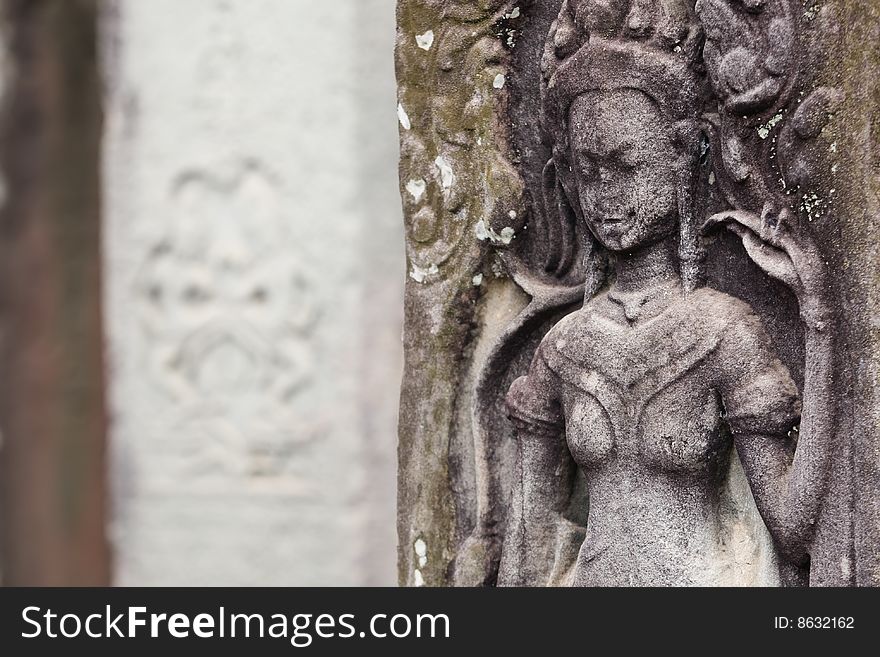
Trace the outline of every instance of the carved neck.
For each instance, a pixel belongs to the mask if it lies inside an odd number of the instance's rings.
[[[641,248],[616,254],[614,269],[615,273],[611,288],[623,292],[633,292],[647,289],[666,282],[677,279],[679,275],[677,264],[677,249],[675,240],[671,236],[658,243],[654,243]]]

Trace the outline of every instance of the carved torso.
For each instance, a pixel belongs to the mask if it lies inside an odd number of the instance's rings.
[[[720,487],[731,454],[731,433],[783,435],[796,423],[800,410],[797,388],[784,365],[775,357],[770,339],[749,307],[735,298],[705,287],[685,296],[676,283],[669,283],[645,299],[630,299],[605,291],[556,325],[541,342],[528,375],[516,381],[508,397],[511,413],[524,422],[555,425],[564,436],[572,458],[585,473],[590,497],[587,532],[571,582],[580,585],[704,584],[721,582],[718,553],[728,548],[718,518]]]

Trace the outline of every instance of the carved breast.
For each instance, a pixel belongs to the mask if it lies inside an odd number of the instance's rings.
[[[798,392],[788,372],[775,355],[771,343],[759,320],[745,303],[720,292],[703,287],[687,296],[678,295],[645,321],[630,323],[615,318],[605,295],[591,300],[583,309],[565,317],[544,338],[528,375],[516,382],[507,398],[511,414],[526,423],[563,430],[573,459],[585,470],[597,470],[609,461],[671,475],[708,475],[716,471],[731,442],[727,431],[782,435],[795,424],[800,411]]]
[[[712,469],[717,458],[728,444],[721,431],[720,419],[722,408],[717,394],[701,376],[699,363],[672,384],[654,393],[647,404],[637,390],[629,390],[596,371],[591,371],[585,378],[584,387],[571,386],[565,395],[566,439],[573,457],[580,466],[588,469],[599,467],[610,458],[634,459],[651,469],[670,472],[698,472]]]
[[[721,406],[714,391],[703,386],[697,376],[688,376],[655,397],[640,418],[629,417],[620,422],[612,422],[607,408],[594,396],[576,392],[571,395],[572,402],[566,410],[566,439],[573,457],[580,466],[587,469],[599,467],[610,458],[636,459],[639,463],[655,470],[673,473],[694,473],[713,469],[718,458],[729,444],[722,433],[720,424]],[[630,400],[629,407],[634,407],[636,400]]]
[[[613,454],[616,442],[614,427],[606,408],[593,395],[573,393],[573,400],[566,414],[566,436],[570,451],[576,462],[583,467],[597,466]]]
[[[713,384],[715,379],[710,360],[722,333],[716,321],[693,321],[687,302],[674,302],[664,312],[640,325],[633,326],[619,323],[587,309],[576,319],[580,324],[576,330],[562,331],[550,350],[549,365],[560,374],[563,382],[562,406],[567,441],[573,457],[584,469],[593,469],[614,458],[668,473],[695,473],[712,471],[729,443],[721,429],[722,404]]]
[[[637,433],[640,454],[645,464],[656,469],[669,472],[696,472],[714,470],[719,459],[730,445],[721,430],[721,407],[717,393],[701,381],[698,371],[694,371],[656,397],[647,407]]]

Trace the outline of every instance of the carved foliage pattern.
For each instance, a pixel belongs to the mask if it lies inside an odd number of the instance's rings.
[[[510,0],[483,0],[479,2],[445,2],[434,0],[419,3],[403,2],[399,16],[398,67],[401,134],[401,181],[407,231],[407,251],[410,262],[410,277],[417,282],[429,284],[445,279],[444,268],[457,272],[457,262],[468,253],[473,254],[473,245],[480,242],[502,246],[510,243],[522,224],[521,210],[522,181],[507,156],[506,134],[498,112],[504,106],[507,49],[515,41],[515,28],[509,27],[521,14]]]
[[[412,585],[445,583],[460,529],[451,488],[448,457],[457,414],[456,397],[466,364],[461,355],[476,308],[475,301],[488,276],[504,274],[500,264],[483,269],[492,251],[511,245],[523,224],[522,202],[523,182],[510,160],[504,113],[507,96],[508,49],[515,43],[519,18],[530,0],[400,0],[398,8],[397,66],[401,154],[400,179],[405,218],[408,265],[408,335],[418,336],[418,344],[411,345],[405,336],[407,366],[401,408],[399,466],[401,472],[399,499],[400,580]]]
[[[719,125],[716,146],[720,152],[719,181],[729,205],[759,213],[794,212],[811,221],[827,214],[833,201],[834,158],[818,152],[821,147],[836,152],[834,138],[819,139],[843,99],[839,90],[820,86],[811,77],[815,60],[821,55],[817,35],[835,33],[837,25],[831,8],[814,3],[805,5],[797,0],[697,0],[696,11],[705,29],[704,62],[718,100]]]

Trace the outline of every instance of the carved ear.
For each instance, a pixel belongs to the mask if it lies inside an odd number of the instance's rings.
[[[536,236],[540,244],[545,245],[544,260],[544,269],[549,273],[556,273],[559,267],[560,257],[560,252],[555,246],[558,242],[558,221],[556,216],[558,212],[557,205],[557,186],[556,167],[552,157],[544,167],[542,177],[542,187],[543,215],[539,224],[542,233]]]
[[[543,258],[544,271],[566,287],[585,285],[588,295],[592,296],[604,285],[608,264],[608,255],[588,229],[580,212],[570,201],[571,184],[565,185],[563,177],[559,172],[555,159],[550,159],[543,171],[542,199],[543,210],[534,238],[542,244],[538,259]]]
[[[697,288],[702,280],[702,264],[705,254],[703,241],[698,224],[706,209],[709,194],[708,179],[712,169],[712,126],[706,121],[688,121],[676,123],[677,135],[682,141],[682,153],[678,165],[677,201],[680,225],[679,242],[680,273],[686,291],[691,291]]]

